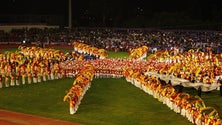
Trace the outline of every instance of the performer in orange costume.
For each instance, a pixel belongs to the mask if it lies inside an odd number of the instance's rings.
[[[20,68],[20,74],[22,77],[22,84],[24,85],[26,82],[26,69],[25,65],[21,65]]]
[[[31,70],[29,66],[27,66],[26,71],[26,73],[28,77],[28,84],[31,84],[32,82],[32,75]]]

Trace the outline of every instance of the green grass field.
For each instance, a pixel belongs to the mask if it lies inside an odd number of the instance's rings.
[[[129,55],[129,53],[125,52],[118,52],[110,51],[108,54],[108,58],[115,58],[113,59],[118,58],[127,58]]]
[[[0,53],[3,53],[7,51],[12,52],[14,52],[18,50],[17,48],[7,48],[5,49],[0,49]]]
[[[126,82],[125,78],[117,79],[94,79],[92,83],[91,87],[86,93],[78,110],[76,114],[72,115],[69,114],[69,104],[62,101],[66,91],[72,86],[73,79],[68,78],[61,80],[49,81],[40,83],[15,87],[4,88],[0,90],[0,108],[10,110],[31,114],[47,117],[64,120],[86,124],[91,125],[103,125],[142,124],[162,125],[166,123],[173,125],[176,124],[185,125],[190,124],[186,119],[172,111],[167,107],[160,102],[155,99],[151,96],[145,93],[131,84]]]
[[[67,90],[71,87],[74,80],[73,78],[67,78],[63,79],[51,81],[28,85],[24,85],[0,89],[0,109],[4,109],[26,113],[31,114],[74,122],[90,125],[158,125],[187,125],[191,124],[187,119],[176,113],[168,108],[168,107],[144,92],[130,83],[126,82],[125,78],[115,79],[108,78],[100,79],[94,79],[92,82],[91,87],[86,93],[82,101],[76,114],[72,115],[69,114],[69,102],[63,102],[63,98],[65,95]],[[203,93],[202,98],[204,99],[207,106],[217,106],[222,107],[222,98],[219,94],[219,91],[213,91],[210,93]],[[193,95],[197,94],[196,90],[189,88],[185,88],[184,90]],[[112,58],[116,57],[117,53],[113,52],[108,56]],[[128,53],[121,53],[122,55],[120,57],[126,56]]]
[[[71,78],[66,78],[66,79],[51,81],[28,85],[23,85],[15,87],[4,88],[0,90],[0,108],[15,111],[31,114],[47,117],[64,120],[81,123],[88,125],[108,125],[137,124],[146,125],[150,124],[155,125],[163,125],[167,122],[168,125],[176,125],[174,124],[186,125],[190,124],[187,119],[178,114],[171,110],[165,105],[155,99],[130,83],[126,82],[125,78],[117,79],[106,78],[102,79],[94,79],[90,88],[86,93],[76,114],[72,115],[69,114],[69,106],[68,102],[63,102],[63,98],[66,92],[72,85],[73,79]],[[222,106],[221,96],[220,98],[218,91],[214,91],[211,93],[203,93],[203,97],[206,101],[206,105],[212,105],[216,104]],[[191,89],[185,89],[194,94],[197,92]]]

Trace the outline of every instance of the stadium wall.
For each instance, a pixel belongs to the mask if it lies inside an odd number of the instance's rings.
[[[34,25],[30,24],[26,25],[25,24],[23,25],[0,25],[0,30],[2,30],[6,32],[9,32],[13,29],[22,29],[27,28],[25,29],[36,28],[42,29],[49,28],[58,28],[60,27],[56,25],[50,26],[43,24],[32,24]]]

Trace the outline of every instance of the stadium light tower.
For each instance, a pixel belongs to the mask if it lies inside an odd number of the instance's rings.
[[[71,1],[73,0],[69,0],[68,7],[69,5],[68,9],[69,8],[68,16],[69,14],[68,19],[69,17],[68,21],[69,19],[68,24],[68,28],[71,29],[72,27],[72,2]]]

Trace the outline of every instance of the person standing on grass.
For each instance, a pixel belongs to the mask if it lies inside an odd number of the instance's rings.
[[[26,72],[28,79],[28,84],[31,84],[32,82],[32,77],[31,68],[32,67],[28,66],[27,65]]]
[[[4,68],[5,68],[5,87],[9,87],[10,83],[11,67],[9,63],[8,62]]]
[[[23,65],[21,65],[19,71],[20,69],[20,74],[22,77],[22,84],[24,85],[26,82],[26,67],[23,63]]]

